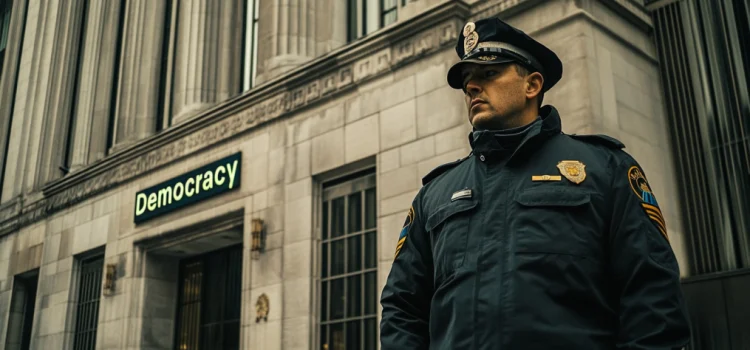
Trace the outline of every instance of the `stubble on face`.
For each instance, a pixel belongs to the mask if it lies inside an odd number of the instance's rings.
[[[501,130],[524,125],[523,113],[526,108],[525,82],[524,77],[518,74],[513,64],[497,64],[493,65],[468,65],[464,70],[464,90],[469,122],[478,130]]]

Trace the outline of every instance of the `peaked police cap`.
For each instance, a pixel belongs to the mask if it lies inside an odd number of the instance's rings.
[[[447,79],[450,86],[455,89],[463,89],[462,67],[468,64],[477,64],[484,65],[508,63],[512,62],[520,64],[532,72],[540,72],[544,78],[543,92],[545,92],[554,86],[562,77],[563,64],[554,52],[522,31],[513,27],[497,18],[493,17],[466,23],[459,34],[456,51],[460,61],[453,65],[448,72]]]

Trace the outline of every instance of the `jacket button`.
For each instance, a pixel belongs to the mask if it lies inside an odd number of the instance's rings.
[[[486,158],[485,157],[482,153],[480,156],[480,161],[484,162]]]

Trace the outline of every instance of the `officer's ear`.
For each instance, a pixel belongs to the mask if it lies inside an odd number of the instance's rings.
[[[532,100],[538,97],[541,98],[542,91],[544,82],[543,76],[538,72],[534,72],[526,75],[526,85],[525,83],[526,88],[525,92],[527,99]]]

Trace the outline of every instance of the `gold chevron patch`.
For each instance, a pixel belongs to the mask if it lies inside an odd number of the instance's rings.
[[[641,203],[641,204],[645,211],[648,216],[651,220],[656,226],[668,242],[669,238],[667,233],[666,224],[660,209],[657,207],[647,203]]]

